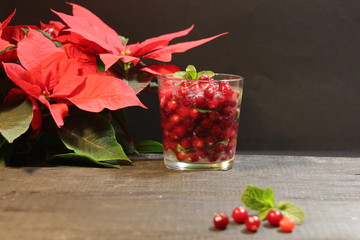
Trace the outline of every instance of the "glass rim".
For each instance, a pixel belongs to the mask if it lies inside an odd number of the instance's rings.
[[[241,75],[223,73],[215,73],[214,77],[215,77],[214,81],[240,81],[244,80],[244,77],[240,76]],[[173,73],[169,73],[171,74],[166,74],[158,75],[157,78],[160,79],[166,79],[176,81],[185,81],[183,80],[192,81],[209,81],[207,80],[193,80],[181,78],[177,78],[173,76]],[[216,79],[216,76],[223,76],[223,78],[221,79]]]

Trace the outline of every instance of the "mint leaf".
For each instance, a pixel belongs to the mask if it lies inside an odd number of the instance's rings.
[[[186,68],[186,72],[191,78],[188,79],[192,80],[196,80],[197,78],[197,72],[196,68],[192,65],[188,65]]]
[[[241,197],[242,202],[248,207],[254,210],[258,211],[263,212],[274,207],[274,193],[272,189],[270,188],[262,189],[255,186],[249,185],[247,185]]]
[[[297,224],[300,224],[305,221],[305,214],[303,210],[299,207],[295,205],[290,202],[286,201],[281,201],[276,204],[275,208],[281,211],[284,216],[288,216],[292,218]]]
[[[263,221],[264,220],[266,219],[268,214],[271,210],[271,208],[269,209],[267,209],[259,212],[258,215],[259,219]]]
[[[211,71],[202,71],[198,73],[197,74],[197,78],[195,79],[200,79],[198,78],[202,75],[206,75],[210,77],[211,79],[215,74],[215,73]]]
[[[186,73],[185,71],[178,71],[180,72],[176,72],[172,75],[176,78],[180,78],[185,79]]]

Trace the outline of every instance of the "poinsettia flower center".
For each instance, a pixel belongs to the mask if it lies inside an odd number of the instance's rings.
[[[43,90],[41,94],[41,95],[45,97],[46,100],[49,100],[50,96],[49,92],[45,90]]]
[[[124,50],[126,51],[122,51],[121,54],[123,56],[128,55],[132,52],[129,50]]]

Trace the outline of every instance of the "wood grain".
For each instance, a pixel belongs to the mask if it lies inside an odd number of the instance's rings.
[[[165,168],[159,154],[153,159],[134,159],[134,166],[124,166],[121,170],[73,167],[25,168],[0,168],[0,240],[37,239],[97,239],[261,239],[348,239],[360,239],[360,158],[356,155],[313,154],[259,153],[239,153],[236,158],[234,169],[227,171],[173,171]],[[304,209],[307,219],[290,234],[281,233],[277,228],[272,228],[265,222],[256,234],[246,232],[244,225],[231,223],[226,231],[218,231],[212,227],[212,218],[215,212],[224,212],[230,215],[233,208],[241,204],[240,195],[247,184],[263,187],[273,187],[277,201],[286,200],[291,201]]]

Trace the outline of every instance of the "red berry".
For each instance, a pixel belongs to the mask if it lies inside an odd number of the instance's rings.
[[[279,225],[280,227],[283,232],[293,232],[291,231],[295,228],[296,224],[296,223],[292,218],[288,217],[284,217],[280,220]]]
[[[181,138],[185,136],[186,132],[187,132],[186,127],[185,127],[181,125],[182,126],[176,126],[174,129],[174,134],[179,138]]]
[[[250,217],[249,215],[245,221],[245,223],[247,230],[254,232],[256,232],[260,226],[261,221],[260,220],[257,215],[251,215]]]
[[[205,144],[203,140],[199,138],[195,138],[192,142],[193,147],[197,149],[201,149],[204,148]]]
[[[208,118],[206,118],[201,121],[201,125],[205,128],[210,128],[212,125],[212,123],[210,119]]]
[[[281,211],[273,209],[272,211],[271,209],[267,215],[267,220],[271,225],[275,226],[279,226],[279,223],[282,218],[283,218],[283,216],[281,212]]]
[[[183,106],[181,107],[177,110],[177,114],[181,117],[184,118],[188,116],[189,114],[189,109],[186,107]]]
[[[205,106],[206,104],[206,99],[202,96],[195,96],[194,99],[194,104],[196,108],[200,108]]]
[[[191,118],[195,119],[199,118],[200,114],[200,113],[197,109],[193,108],[194,109],[190,109],[189,114]]]
[[[190,92],[189,88],[187,86],[183,86],[179,88],[178,93],[179,95],[183,96],[187,96]]]
[[[212,99],[214,97],[215,93],[215,89],[213,85],[209,85],[204,91],[204,96],[209,99]]]
[[[167,105],[168,109],[171,111],[175,111],[178,107],[179,103],[174,100],[172,100],[168,102]]]
[[[226,229],[226,228],[229,223],[229,219],[227,215],[223,213],[219,213],[215,215],[213,219],[214,226],[219,229]]]
[[[207,107],[210,109],[217,109],[219,105],[219,102],[217,100],[213,99],[214,100],[209,100],[207,103]]]
[[[209,75],[205,74],[202,74],[199,78],[198,80],[212,80],[212,79]]]
[[[240,223],[244,223],[248,215],[248,213],[244,206],[243,208],[242,206],[240,207],[238,207],[233,210],[232,215],[233,218],[235,222]]]
[[[187,158],[188,157],[186,153],[184,152],[179,152],[176,154],[176,158],[177,156],[178,161],[185,161]]]
[[[184,138],[180,141],[182,142],[180,143],[182,147],[186,149],[187,148],[191,147],[191,142],[190,138]]]
[[[221,132],[222,131],[219,125],[213,125],[210,129],[211,134],[215,135],[213,136],[218,136]]]
[[[179,115],[175,114],[173,115],[171,115],[170,118],[170,122],[175,125],[179,124],[182,120]]]

